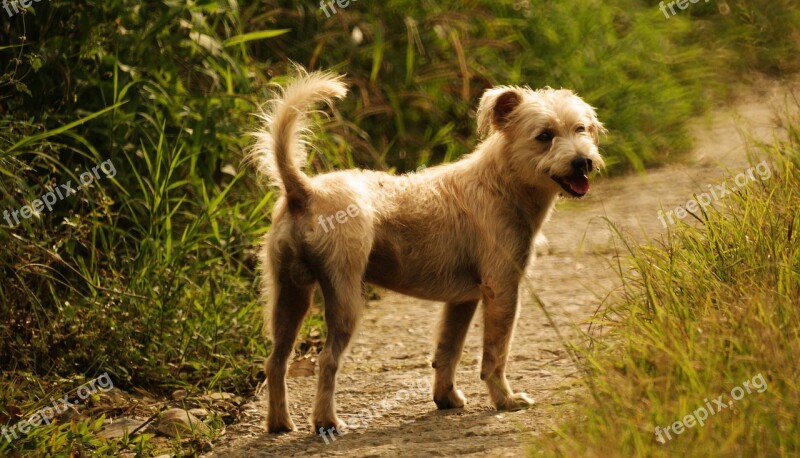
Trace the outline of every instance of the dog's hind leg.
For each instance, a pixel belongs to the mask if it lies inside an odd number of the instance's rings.
[[[434,357],[433,366],[435,370],[434,393],[434,401],[439,409],[459,408],[464,406],[465,399],[461,390],[456,390],[454,385],[456,368],[461,357],[467,333],[478,304],[478,300],[459,303],[446,303],[442,312],[441,321],[436,351]]]
[[[519,306],[518,299],[517,284],[512,288],[506,288],[496,293],[490,288],[485,288],[483,301],[485,315],[484,338],[484,347],[481,374],[481,379],[486,382],[491,400],[499,410],[517,410],[532,405],[533,401],[525,393],[513,393],[510,387],[505,374],[511,339],[517,316]]]
[[[361,274],[356,275],[352,273],[347,277],[341,278],[335,284],[330,281],[320,280],[325,301],[325,319],[327,326],[327,335],[325,345],[318,358],[320,371],[313,415],[313,423],[315,432],[322,428],[326,430],[333,427],[339,428],[343,424],[336,415],[336,409],[334,396],[337,373],[344,353],[351,339],[355,332],[362,303]]]
[[[291,280],[289,274],[278,276],[273,287],[277,289],[272,310],[273,350],[266,363],[269,396],[268,431],[274,433],[293,431],[295,426],[291,419],[288,407],[285,378],[288,367],[288,360],[293,350],[295,340],[301,324],[310,306],[314,285],[298,285]]]

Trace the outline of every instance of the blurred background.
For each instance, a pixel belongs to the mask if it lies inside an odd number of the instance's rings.
[[[324,117],[309,167],[315,172],[360,166],[400,173],[458,158],[476,146],[474,106],[482,92],[495,84],[570,87],[596,108],[610,132],[601,142],[611,175],[634,173],[681,159],[692,146],[687,121],[715,106],[735,99],[763,76],[784,80],[800,68],[800,8],[794,0],[715,0],[697,3],[667,19],[654,2],[634,0],[580,0],[354,1],[328,18],[316,1],[246,1],[54,0],[35,3],[27,10],[10,16],[0,8],[0,212],[16,210],[40,197],[51,186],[65,183],[109,159],[117,171],[16,225],[0,224],[0,424],[12,422],[15,412],[80,377],[92,378],[108,370],[118,388],[143,390],[156,398],[179,389],[217,390],[249,395],[263,379],[262,363],[270,344],[262,335],[254,247],[269,228],[273,195],[241,161],[257,121],[253,114],[270,96],[272,83],[286,82],[293,64],[345,73],[352,93]],[[317,316],[304,326],[302,347],[320,344]],[[42,432],[12,446],[37,449],[51,437]],[[94,444],[91,429],[63,440]],[[11,446],[0,440],[0,452]]]

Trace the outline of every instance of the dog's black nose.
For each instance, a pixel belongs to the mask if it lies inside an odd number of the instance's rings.
[[[578,171],[583,172],[588,172],[592,170],[592,160],[588,158],[584,157],[580,157],[572,160],[571,163],[572,168]]]

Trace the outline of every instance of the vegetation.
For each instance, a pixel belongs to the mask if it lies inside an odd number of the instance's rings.
[[[667,20],[650,2],[486,0],[426,2],[400,0],[354,4],[327,19],[316,1],[235,2],[230,0],[160,1],[106,0],[50,1],[10,17],[0,14],[0,212],[18,210],[48,192],[48,187],[80,182],[80,175],[109,160],[115,174],[98,174],[93,184],[18,223],[0,222],[0,395],[0,423],[7,424],[38,409],[44,400],[76,387],[75,377],[90,378],[108,370],[117,387],[144,389],[159,397],[180,387],[194,393],[215,389],[250,394],[263,377],[260,359],[269,353],[269,343],[261,336],[260,307],[256,294],[254,246],[268,229],[272,197],[240,163],[249,138],[243,134],[256,127],[252,114],[269,97],[270,83],[285,81],[292,62],[346,72],[354,93],[332,113],[310,167],[317,171],[354,166],[402,171],[459,157],[475,145],[473,106],[483,89],[499,83],[572,87],[598,108],[610,131],[603,148],[615,174],[676,159],[691,146],[685,123],[718,96],[733,95],[744,70],[758,70],[779,78],[797,69],[799,12],[792,0],[759,0],[699,3]],[[88,450],[110,454],[136,444],[112,444],[94,435],[97,418],[47,426],[11,443],[0,440],[0,453],[35,451],[56,454]],[[303,328],[307,336],[324,332],[318,319]]]
[[[603,336],[589,336],[591,347],[577,348],[590,392],[579,402],[582,420],[565,425],[540,444],[547,454],[574,456],[795,456],[800,450],[800,428],[794,406],[800,405],[799,369],[796,363],[800,331],[800,245],[796,226],[800,220],[800,116],[787,124],[788,140],[771,145],[761,145],[752,151],[775,160],[771,178],[739,189],[718,209],[700,213],[700,226],[682,224],[660,245],[628,246],[630,264],[620,272],[625,280],[623,300],[607,308],[595,322],[610,331]],[[710,414],[702,427],[697,424],[669,437],[662,431],[708,403],[718,413]],[[761,375],[764,389],[740,392],[735,389]],[[736,400],[722,411],[714,400],[719,398],[724,404]]]

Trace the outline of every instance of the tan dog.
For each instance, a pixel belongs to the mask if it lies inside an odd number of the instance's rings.
[[[500,410],[525,408],[534,402],[523,393],[513,393],[505,374],[510,342],[518,312],[518,286],[534,240],[551,211],[559,193],[581,198],[589,189],[588,172],[603,165],[597,146],[603,128],[592,107],[568,90],[497,87],[484,92],[477,113],[479,131],[485,138],[474,152],[453,163],[402,176],[363,170],[338,171],[310,178],[301,171],[307,156],[303,139],[306,111],[316,102],[345,97],[346,89],[340,78],[328,73],[301,74],[264,113],[265,130],[256,134],[257,141],[252,152],[283,193],[274,208],[273,224],[261,252],[265,293],[270,295],[265,314],[273,333],[273,350],[266,364],[269,399],[268,430],[273,433],[295,430],[287,405],[285,375],[299,327],[310,306],[316,284],[323,290],[328,335],[319,359],[320,370],[313,419],[313,429],[339,427],[334,400],[336,373],[356,327],[363,302],[362,286],[366,282],[419,298],[445,302],[433,364],[435,371],[433,399],[439,409],[463,407],[466,399],[454,386],[454,377],[470,322],[481,299],[484,307],[484,345],[481,374],[493,403]]]

